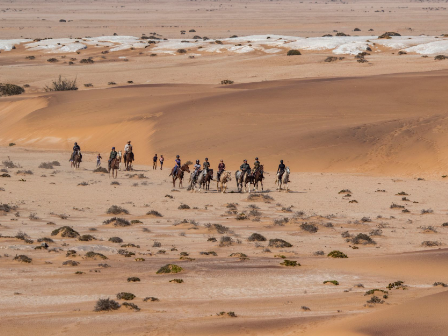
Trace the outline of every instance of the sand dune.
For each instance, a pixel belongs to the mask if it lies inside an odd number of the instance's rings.
[[[269,170],[275,170],[278,160],[283,159],[296,171],[373,172],[371,173],[440,176],[447,170],[446,103],[446,72],[329,79],[291,80],[243,84],[224,87],[208,85],[143,85],[90,91],[42,94],[37,97],[4,98],[0,104],[2,118],[9,121],[0,125],[2,146],[14,141],[17,145],[69,150],[75,140],[80,143],[84,151],[107,153],[111,146],[122,147],[127,140],[133,140],[138,162],[148,163],[154,153],[163,154],[169,161],[177,154],[189,160],[208,156],[215,165],[221,157],[235,170],[245,157],[250,161],[258,155]],[[22,111],[12,119],[8,119],[8,111]]]

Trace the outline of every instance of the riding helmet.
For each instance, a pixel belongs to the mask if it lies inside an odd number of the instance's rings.
[[[206,162],[208,159],[209,158],[205,158]]]
[[[116,147],[112,147],[113,151],[115,148]]]
[[[75,142],[74,145],[77,145],[77,142]]]
[[[247,160],[242,160],[245,162],[247,162]]]
[[[196,163],[199,164],[200,160],[196,160]]]
[[[280,163],[283,163],[283,160],[280,160]]]
[[[255,160],[258,160],[258,157],[256,157]]]
[[[178,155],[176,155],[176,158],[180,158],[180,156]]]

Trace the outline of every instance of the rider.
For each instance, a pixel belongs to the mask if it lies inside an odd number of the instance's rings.
[[[194,166],[194,170],[193,179],[195,182],[197,178],[201,171],[201,169],[200,160],[196,160],[196,164]]]
[[[225,164],[221,158],[219,165],[218,164],[217,180],[218,181],[220,181],[220,177],[223,172],[225,171],[225,166],[226,168]]]
[[[203,166],[204,174],[207,174],[210,167],[211,166],[209,160],[208,162],[208,158],[205,158],[205,163],[204,161]],[[213,177],[212,178],[213,180]]]
[[[176,175],[178,167],[180,170],[181,166],[181,162],[180,157],[179,155],[176,155],[176,159],[175,162],[176,164],[173,169],[169,176],[174,175],[172,176]]]
[[[131,160],[134,161],[134,157],[133,148],[131,144],[131,141],[128,141],[124,148],[124,153],[127,154],[125,153],[130,153],[131,155]]]
[[[81,162],[82,160],[82,155],[80,151],[81,150],[79,145],[78,145],[77,142],[74,143],[73,152],[69,161],[73,161],[74,160],[74,156],[78,151],[79,153]]]
[[[111,161],[116,158],[118,154],[115,150],[115,147],[112,147],[112,149],[110,153],[110,156],[108,162],[108,166],[110,169],[111,163]]]
[[[285,171],[286,167],[283,162],[283,160],[280,160],[280,163],[278,167],[277,174],[279,180],[281,179]]]
[[[153,158],[153,170],[156,169],[157,169],[157,165],[158,157],[156,153]]]
[[[255,160],[252,172],[254,173],[258,170],[260,166],[260,162],[257,156],[255,159]]]
[[[243,181],[246,173],[249,174],[251,170],[250,166],[247,162],[247,160],[244,160],[242,166],[241,164],[240,169],[242,172],[240,179],[240,181]]]

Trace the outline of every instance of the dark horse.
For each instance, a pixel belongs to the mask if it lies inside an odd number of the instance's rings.
[[[111,160],[109,167],[109,177],[110,179],[111,174],[113,178],[117,178],[119,167],[121,160],[121,156],[117,156],[117,157]]]
[[[256,189],[258,192],[258,184],[260,181],[261,185],[262,191],[264,190],[263,187],[263,180],[264,176],[263,175],[264,169],[263,165],[260,165],[253,175],[254,177],[253,185],[254,183],[254,190]]]
[[[125,170],[128,171],[133,169],[132,167],[132,163],[134,160],[134,156],[132,152],[128,152],[130,153],[125,153],[123,157],[124,158]]]
[[[181,166],[183,167],[177,169],[175,174],[174,175],[172,170],[172,174],[173,182],[173,187],[175,187],[175,182],[178,178],[179,180],[179,188],[182,187],[182,181],[184,177],[184,173],[185,171],[189,173],[190,173],[188,162]]]
[[[71,164],[75,169],[78,169],[80,166],[81,159],[81,155],[80,155],[79,151],[75,151],[77,152],[73,155],[73,160]]]
[[[210,181],[212,180],[213,176],[213,169],[208,169],[207,173],[205,177],[206,178],[202,180],[203,189],[208,190],[210,189]]]

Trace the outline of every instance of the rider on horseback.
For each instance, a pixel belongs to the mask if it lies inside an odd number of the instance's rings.
[[[249,163],[248,165],[247,160],[244,160],[242,166],[241,164],[240,169],[242,172],[240,179],[240,182],[244,181],[244,177],[246,173],[249,174],[250,174],[251,169]]]
[[[283,160],[280,160],[280,164],[279,164],[277,172],[278,180],[281,180],[286,168],[286,167],[283,162]]]
[[[176,164],[173,169],[169,176],[174,175],[172,176],[176,175],[178,167],[180,170],[181,166],[181,162],[180,157],[179,155],[176,155],[176,159],[175,162]]]
[[[210,167],[210,161],[209,163],[208,158],[205,158],[205,162],[203,164],[204,175],[206,175],[207,174]],[[212,178],[213,180],[213,177]]]
[[[110,170],[111,165],[111,161],[116,158],[117,158],[118,153],[115,151],[115,147],[112,147],[112,149],[110,153],[110,156],[108,162],[108,166]]]
[[[131,155],[131,160],[134,161],[134,157],[133,148],[131,144],[131,141],[128,141],[124,148],[124,152],[125,154],[130,153]]]
[[[82,155],[80,151],[80,147],[77,143],[76,141],[74,144],[73,151],[73,152],[69,161],[73,161],[74,159],[75,153],[76,155],[79,151],[80,158],[80,162],[82,162]]]
[[[201,171],[201,169],[200,160],[196,160],[196,164],[194,166],[193,181],[196,181],[198,176]]]
[[[218,181],[220,181],[221,174],[225,171],[225,166],[226,168],[225,164],[221,158],[219,165],[218,164],[217,180]]]
[[[252,172],[254,175],[255,173],[258,169],[259,169],[261,164],[257,156],[255,159],[254,166]]]

